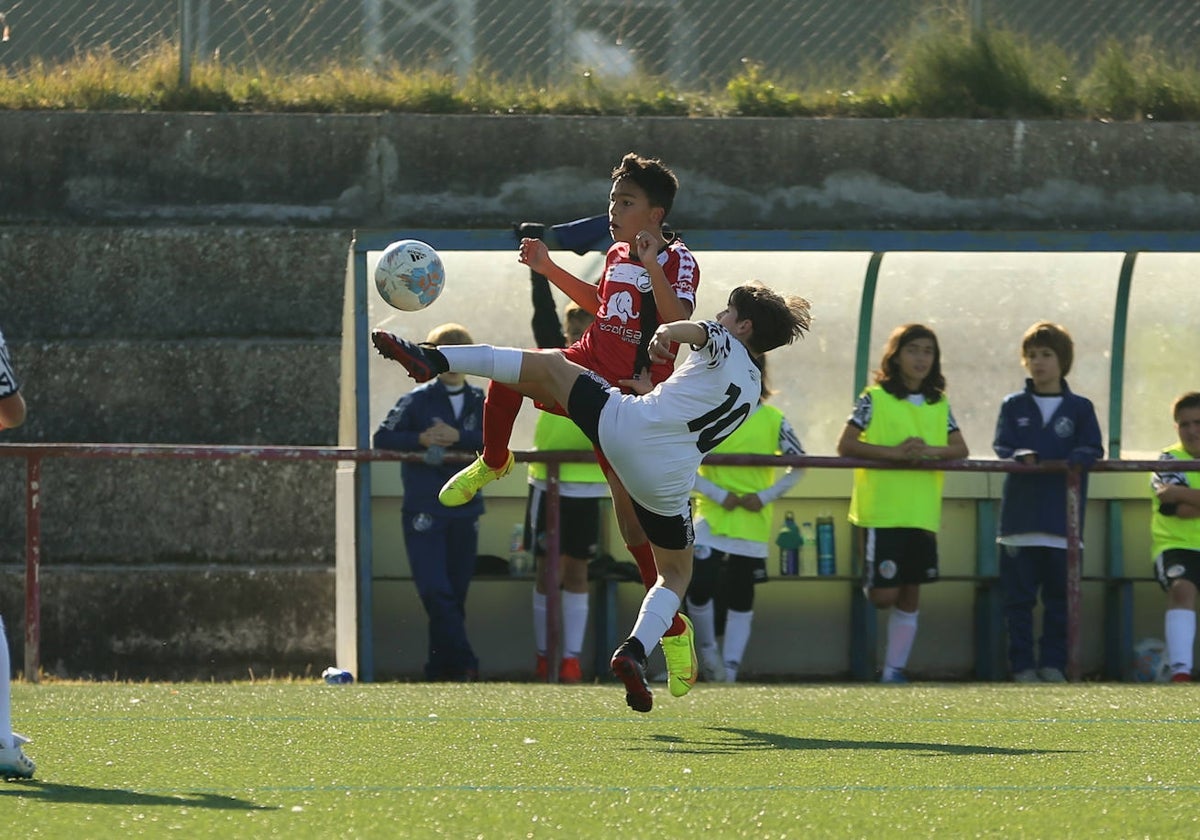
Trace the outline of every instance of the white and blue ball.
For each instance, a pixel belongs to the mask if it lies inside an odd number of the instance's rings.
[[[1161,639],[1146,638],[1136,644],[1133,650],[1134,655],[1132,675],[1136,682],[1167,682],[1170,678],[1170,666],[1166,656],[1166,645]]]
[[[392,307],[405,311],[416,311],[424,309],[435,301],[441,293],[445,284],[445,271],[441,258],[433,247],[421,241],[409,239],[391,243],[383,250],[374,275],[375,283],[380,296]]]

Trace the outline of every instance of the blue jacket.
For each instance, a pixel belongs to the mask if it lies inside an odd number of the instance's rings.
[[[1062,402],[1047,424],[1043,424],[1041,412],[1034,399],[1032,380],[1027,379],[1025,390],[1007,396],[1000,407],[993,448],[998,458],[1009,459],[1030,452],[1035,453],[1038,461],[1065,460],[1088,466],[1104,454],[1099,424],[1091,401],[1070,391],[1066,381],[1062,380]],[[1062,473],[1025,474],[1009,473],[1005,478],[1001,509],[1000,535],[1032,533],[1066,535],[1066,476]],[[1087,491],[1087,477],[1085,472],[1082,486],[1081,517]]]
[[[438,418],[460,430],[460,439],[451,450],[474,452],[483,447],[482,427],[484,391],[468,384],[464,389],[464,403],[461,416],[455,419],[447,390],[440,380],[436,379],[417,387],[401,397],[375,432],[373,439],[375,448],[418,452],[425,451],[418,441],[419,436]],[[476,517],[483,513],[483,493],[479,494],[470,502],[460,507],[448,508],[438,503],[437,496],[443,484],[463,467],[463,463],[431,463],[427,462],[402,462],[400,468],[404,492],[403,509],[408,514],[421,512],[456,518]],[[378,465],[375,469],[386,468],[391,465]]]

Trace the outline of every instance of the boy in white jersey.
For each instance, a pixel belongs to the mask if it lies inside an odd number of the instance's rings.
[[[736,430],[758,403],[761,391],[760,371],[755,358],[804,334],[809,326],[809,304],[800,297],[783,297],[759,284],[735,288],[726,307],[713,322],[676,321],[657,328],[647,350],[655,362],[673,360],[672,344],[689,344],[694,352],[669,378],[648,391],[625,395],[600,376],[572,362],[558,350],[532,351],[481,345],[470,347],[432,347],[415,345],[381,329],[372,333],[373,343],[382,355],[403,365],[412,377],[421,382],[448,370],[489,377],[500,382],[541,384],[550,390],[569,415],[606,456],[634,502],[635,512],[652,545],[659,578],[647,593],[630,637],[618,647],[611,660],[612,672],[625,684],[627,704],[637,712],[650,712],[654,700],[644,673],[646,651],[661,640],[681,602],[691,577],[693,535],[689,496],[703,456]]]

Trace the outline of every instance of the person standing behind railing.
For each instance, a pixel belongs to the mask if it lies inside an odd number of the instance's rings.
[[[1152,476],[1152,489],[1155,497],[1151,520],[1151,535],[1156,577],[1167,594],[1167,607],[1165,615],[1165,639],[1172,682],[1191,682],[1196,629],[1195,607],[1197,590],[1200,585],[1200,472],[1172,470],[1170,461],[1200,460],[1200,392],[1188,392],[1173,403],[1173,414],[1179,442],[1165,449],[1160,456],[1165,465]]]
[[[784,495],[803,476],[803,470],[769,466],[702,465],[697,474],[694,496],[695,535],[693,576],[686,597],[687,612],[694,625],[701,673],[708,682],[735,681],[751,634],[756,584],[768,581],[766,564],[773,532],[774,501]],[[770,393],[764,356],[762,384],[764,398],[746,421],[714,449],[711,454],[757,454],[799,456],[806,454],[794,430],[781,410],[764,402]],[[723,646],[717,646],[718,598],[725,614]]]
[[[878,609],[892,608],[888,618],[885,662],[880,680],[885,683],[908,683],[905,671],[918,627],[920,585],[938,580],[937,533],[940,527],[944,473],[932,470],[875,470],[856,468],[848,520],[861,530],[864,593]],[[910,462],[965,459],[969,451],[948,404],[937,336],[931,329],[918,323],[897,327],[888,338],[874,383],[862,392],[836,446],[841,457]]]
[[[375,432],[373,441],[376,448],[406,451],[426,450],[424,462],[403,462],[400,467],[404,493],[402,508],[404,541],[415,586],[428,617],[428,648],[425,677],[434,681],[475,681],[479,674],[479,663],[467,636],[465,610],[468,588],[477,564],[479,518],[484,511],[481,495],[462,507],[450,508],[439,503],[437,494],[444,481],[457,471],[457,465],[444,463],[442,454],[449,449],[472,452],[482,446],[483,389],[467,384],[462,373],[445,373],[402,396]],[[428,336],[429,342],[459,345],[473,342],[466,328],[452,323],[435,327]]]
[[[1008,635],[1008,657],[1013,680],[1020,683],[1066,682],[1068,614],[1067,599],[1066,476],[1062,473],[1007,473],[1004,480],[998,540],[1001,550],[1000,573]],[[1071,391],[1065,379],[1073,363],[1073,341],[1066,328],[1043,320],[1030,326],[1021,340],[1022,362],[1029,374],[1024,390],[1006,396],[1000,408],[993,447],[997,457],[1027,463],[1064,459],[1073,466],[1088,467],[1105,454],[1099,425],[1092,401]],[[1035,658],[1033,613],[1040,588],[1043,610],[1039,657]],[[1081,483],[1080,517],[1086,508],[1086,473]]]
[[[0,615],[0,778],[32,778],[36,769],[35,763],[24,754],[21,746],[29,740],[11,730],[11,662],[3,619]],[[16,428],[24,423],[26,415],[26,404],[20,392],[19,382],[12,367],[8,350],[2,334],[0,334],[0,429]]]

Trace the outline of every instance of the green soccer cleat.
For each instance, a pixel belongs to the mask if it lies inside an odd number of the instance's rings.
[[[666,662],[668,673],[668,688],[673,697],[682,697],[688,693],[697,680],[699,668],[694,643],[694,632],[692,623],[686,615],[680,615],[686,627],[684,632],[675,636],[663,636],[660,642]]]
[[[487,484],[505,476],[511,471],[514,463],[514,455],[510,450],[505,464],[500,469],[493,469],[486,464],[481,456],[465,468],[457,473],[446,482],[441,489],[438,496],[439,501],[447,507],[458,507],[466,504]]]

